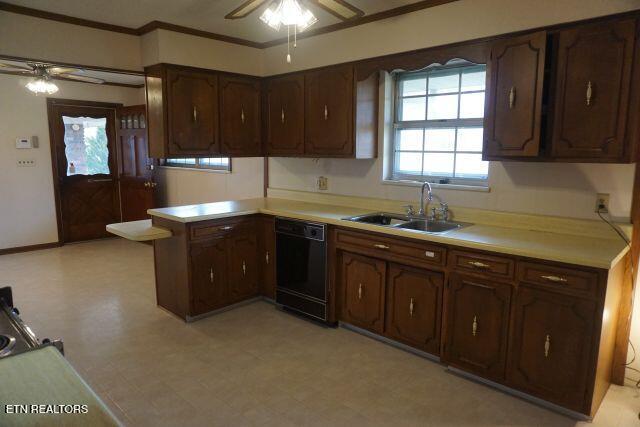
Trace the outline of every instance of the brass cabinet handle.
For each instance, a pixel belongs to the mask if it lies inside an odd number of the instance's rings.
[[[242,266],[243,276],[246,276],[246,264],[244,260],[242,263]]]
[[[213,285],[214,280],[214,276],[213,267],[211,267],[210,270],[210,281]]]
[[[549,356],[550,346],[550,335],[547,334],[546,337],[544,345],[544,353],[545,357],[547,357]]]
[[[325,103],[324,108],[324,119],[325,121],[328,120],[328,107]]]
[[[150,186],[150,182],[144,182],[144,187],[145,187],[149,188]]]
[[[431,251],[425,251],[425,256],[429,258],[435,258],[435,252]]]
[[[198,115],[197,108],[196,106],[193,106],[193,119],[194,123],[197,123],[197,119]]]
[[[410,300],[409,309],[409,313],[410,317],[413,317],[414,307],[414,298],[411,298]]]
[[[230,230],[234,227],[230,226],[225,226],[220,228],[222,229],[220,230],[226,231]]]
[[[241,121],[243,125],[245,122],[245,115],[244,110],[245,109],[241,108]]]
[[[266,264],[269,264],[269,251],[267,251],[266,250],[265,259]]]
[[[558,283],[566,283],[567,281],[567,279],[566,278],[553,275],[542,275],[541,278],[551,282]]]
[[[285,124],[285,115],[284,108],[282,108],[281,111],[281,123]]]
[[[593,85],[591,81],[588,81],[586,92],[586,105],[589,106],[592,104],[593,92]]]
[[[373,246],[378,249],[389,249],[390,247],[386,245],[382,244],[374,244]]]
[[[362,283],[359,283],[358,294],[358,299],[361,300],[362,298],[362,287],[363,287]]]
[[[514,108],[516,99],[516,90],[515,86],[513,86],[510,88],[509,95],[509,108],[512,109]]]
[[[469,261],[468,264],[476,268],[490,268],[490,265],[488,264],[477,261]]]
[[[477,316],[474,316],[472,324],[472,335],[474,336],[478,335],[477,334],[478,325]]]

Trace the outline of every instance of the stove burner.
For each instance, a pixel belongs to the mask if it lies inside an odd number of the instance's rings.
[[[15,345],[16,341],[16,339],[12,336],[0,334],[0,357],[3,357],[9,355]]]

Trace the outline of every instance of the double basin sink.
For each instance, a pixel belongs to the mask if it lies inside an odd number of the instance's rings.
[[[431,220],[421,217],[379,212],[349,217],[344,219],[350,221],[377,225],[395,228],[438,234],[443,233],[461,228],[471,224],[440,220]]]

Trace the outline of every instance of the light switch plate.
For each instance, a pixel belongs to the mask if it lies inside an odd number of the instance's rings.
[[[316,185],[318,190],[322,190],[326,191],[328,188],[328,178],[323,176],[319,176],[321,177],[318,177]]]
[[[36,162],[35,159],[18,159],[17,162],[17,166],[20,167],[34,167],[36,166]]]

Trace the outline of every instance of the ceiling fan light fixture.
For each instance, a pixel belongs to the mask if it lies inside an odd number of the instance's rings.
[[[27,83],[25,87],[30,91],[36,94],[36,95],[44,93],[44,94],[51,95],[55,93],[59,90],[57,85],[50,81],[44,78],[37,78]]]
[[[312,12],[308,10],[305,10],[300,18],[298,22],[297,27],[298,32],[302,32],[317,22],[318,20]]]
[[[276,31],[280,31],[279,30],[281,26],[281,21],[279,11],[279,6],[276,2],[267,8],[260,17],[260,20],[270,27]]]
[[[298,31],[302,31],[317,22],[317,19],[311,11],[301,6],[297,0],[280,0],[271,4],[263,13],[259,18],[267,25],[277,31],[279,30],[282,25],[289,26],[293,26],[297,27]]]

